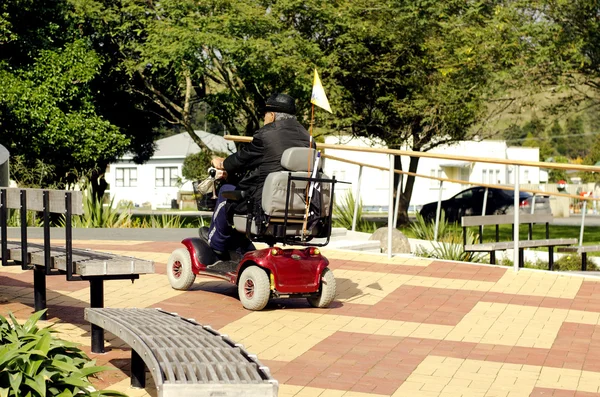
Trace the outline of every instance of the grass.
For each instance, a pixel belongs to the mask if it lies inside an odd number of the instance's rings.
[[[550,225],[549,231],[550,238],[575,238],[579,241],[580,231],[580,226]],[[600,240],[600,227],[596,226],[586,226],[584,230],[583,243],[585,245],[599,244]],[[499,225],[499,241],[511,241],[513,238],[512,225]],[[491,242],[495,241],[495,226],[486,226],[483,230],[483,242]],[[545,229],[545,225],[533,225],[532,236],[533,239],[546,239]],[[400,227],[400,229],[407,238],[415,238],[415,235],[410,226]],[[520,225],[519,234],[521,240],[527,239],[528,235],[528,225]],[[477,227],[471,228],[471,230],[478,235],[479,231]],[[594,256],[600,256],[600,252],[587,254]]]
[[[549,234],[550,238],[575,238],[579,239],[580,231],[580,226],[549,225]],[[600,240],[600,227],[589,226],[584,228],[584,244],[594,244]],[[499,241],[509,241],[513,239],[512,225],[499,225]],[[545,225],[533,225],[532,234],[532,239],[546,239],[546,230]],[[488,226],[483,229],[483,242],[491,242],[495,241],[495,226]],[[527,239],[529,227],[528,225],[520,225],[519,232],[520,239]],[[478,234],[478,227],[469,228]]]

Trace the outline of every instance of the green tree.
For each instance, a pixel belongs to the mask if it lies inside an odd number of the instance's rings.
[[[127,94],[138,107],[142,104],[146,113],[159,115],[169,125],[182,126],[203,147],[193,132],[193,109],[201,103],[209,103],[213,117],[222,121],[231,133],[250,133],[260,126],[261,110],[270,92],[283,90],[297,97],[301,116],[308,115],[313,66],[318,66],[335,113],[332,117],[317,111],[317,124],[341,132],[380,138],[390,147],[426,151],[443,144],[467,138],[470,127],[490,116],[490,103],[500,109],[516,100],[505,91],[521,88],[519,83],[538,70],[539,59],[523,57],[532,48],[539,48],[535,29],[542,31],[544,23],[523,9],[519,2],[489,1],[478,2],[417,0],[412,2],[322,0],[239,0],[234,2],[219,0],[165,0],[158,2],[91,0],[71,0],[77,26],[118,79],[118,92]],[[402,192],[400,219],[405,221],[415,179],[410,176]],[[411,158],[408,171],[416,171],[419,158]],[[395,166],[402,168],[399,157]]]
[[[126,151],[143,152],[146,159],[152,151],[152,133],[143,129],[149,125],[134,110],[143,104],[139,101],[130,101],[106,67],[105,59],[98,55],[72,16],[73,9],[68,1],[7,0],[0,4],[0,141],[9,148],[12,156],[20,156],[20,166],[14,178],[24,181],[40,162],[52,167],[55,172],[47,174],[35,184],[42,186],[73,181],[76,176],[94,169],[103,170],[109,162]]]
[[[512,145],[517,145],[525,139],[527,138],[527,133],[525,133],[520,125],[516,124],[509,125],[509,127],[502,131],[502,135],[507,142]]]
[[[521,74],[527,70],[527,65],[519,64],[522,43],[518,26],[523,14],[498,2],[430,1],[396,2],[364,0],[327,2],[286,0],[275,2],[272,9],[288,27],[319,47],[324,57],[314,63],[321,67],[323,80],[335,113],[328,125],[333,129],[356,135],[381,138],[391,148],[407,147],[415,151],[427,151],[443,144],[467,138],[470,126],[488,116],[488,99],[498,98],[504,82],[509,79],[514,86],[518,74],[510,74],[518,66]],[[401,193],[399,220],[404,223],[408,220],[407,211],[414,185],[414,177],[409,177]],[[419,159],[412,157],[407,171],[416,172]],[[402,169],[402,163],[396,158],[396,169]]]
[[[182,176],[188,180],[193,181],[204,179],[208,177],[208,170],[211,166],[212,153],[205,150],[203,150],[197,153],[188,155],[184,160],[182,168]],[[221,157],[227,157],[226,153],[215,152],[214,154]]]
[[[579,157],[584,158],[588,151],[588,143],[586,142],[585,135],[583,118],[579,115],[567,118],[565,128],[566,137],[564,146],[565,148],[565,155],[569,158],[574,159]]]
[[[167,124],[184,128],[201,148],[206,148],[204,144],[194,133],[194,108],[207,103],[212,111],[208,116],[220,120],[231,134],[251,134],[259,128],[265,101],[273,91],[284,90],[297,97],[306,96],[310,88],[310,49],[291,32],[283,30],[281,22],[269,10],[269,5],[263,5],[256,1],[242,0],[233,2],[212,0],[166,0],[159,2],[144,2],[125,0],[116,3],[111,1],[73,0],[79,16],[85,22],[96,49],[106,48],[106,55],[118,60],[119,67],[129,75],[128,85],[130,90],[144,95],[150,102],[149,110],[160,116]],[[301,109],[307,108],[307,100],[299,104]]]
[[[548,140],[553,150],[552,152],[552,156],[559,154],[564,156],[566,152],[565,144],[564,131],[558,120],[554,120],[548,132]]]
[[[559,180],[563,180],[568,181],[568,179],[567,174],[565,170],[556,169],[553,169],[549,170],[549,182],[553,183],[557,183]],[[568,158],[559,155],[554,158],[554,162],[566,164],[569,163]]]

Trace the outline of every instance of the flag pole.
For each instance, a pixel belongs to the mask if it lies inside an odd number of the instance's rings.
[[[313,135],[314,115],[314,110],[315,106],[314,103],[311,103],[311,119],[309,129],[309,148],[312,149],[313,139]],[[308,161],[308,176],[310,177],[311,172],[310,163],[310,152],[309,150]]]
[[[305,195],[306,199],[305,204],[305,214],[304,216],[302,233],[303,241],[306,237],[307,229],[307,223],[309,214],[310,202],[310,187],[311,183],[307,183]],[[309,129],[309,149],[312,149],[313,132],[314,116],[314,109],[315,105],[312,102],[311,111],[311,117]],[[308,155],[307,177],[310,178],[311,176],[311,150],[309,150]]]

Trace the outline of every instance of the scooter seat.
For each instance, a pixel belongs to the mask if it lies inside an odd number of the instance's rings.
[[[279,218],[271,217],[263,235],[268,236],[279,236],[283,234],[283,230],[282,230],[285,220],[283,217]],[[301,236],[303,227],[303,218],[294,217],[292,218],[288,218],[285,233],[286,236]],[[234,227],[238,232],[247,233],[247,215],[234,215],[233,222],[234,220]],[[255,222],[251,222],[250,227],[250,235],[258,235],[258,230]],[[317,235],[319,231],[316,227],[310,230],[310,235]]]

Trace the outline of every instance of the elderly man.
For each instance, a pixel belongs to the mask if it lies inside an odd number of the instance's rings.
[[[249,210],[244,203],[229,203],[221,196],[223,192],[236,189],[247,191],[252,197],[256,203],[261,203],[263,185],[269,173],[276,172],[284,170],[280,163],[284,150],[293,147],[310,147],[310,137],[307,131],[297,120],[295,115],[296,111],[295,99],[287,94],[277,93],[269,97],[266,103],[264,121],[264,126],[254,133],[252,141],[244,146],[237,152],[224,159],[215,157],[212,162],[214,167],[225,171],[227,175],[244,174],[237,185],[226,184],[221,187],[210,227],[202,229],[200,233],[207,241],[213,250],[220,256],[224,255],[228,250],[228,243],[232,233],[228,218],[229,206],[235,205],[234,212],[239,213],[245,213]],[[252,248],[251,243],[249,247],[241,247],[240,253]]]

